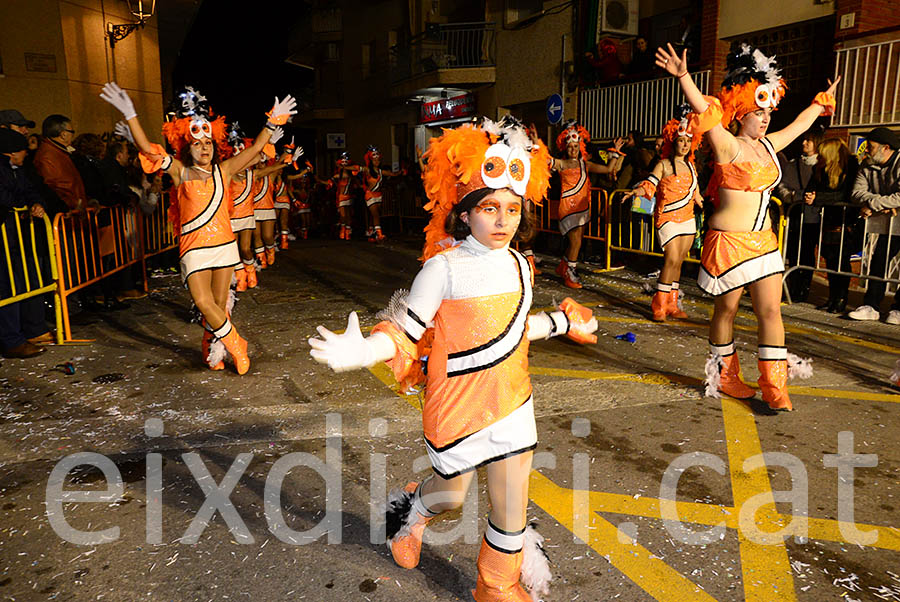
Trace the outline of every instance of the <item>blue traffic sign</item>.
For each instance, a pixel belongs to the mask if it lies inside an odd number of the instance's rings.
[[[546,107],[547,117],[550,124],[557,124],[562,120],[563,114],[563,102],[562,97],[558,94],[553,94],[548,97]]]

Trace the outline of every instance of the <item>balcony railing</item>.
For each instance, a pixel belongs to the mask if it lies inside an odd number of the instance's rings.
[[[897,93],[900,86],[900,39],[838,50],[836,63],[835,76],[841,76],[842,80],[837,93],[837,108],[832,120],[832,126],[841,126],[846,127],[900,124],[900,98]]]
[[[659,134],[667,121],[673,117],[677,106],[686,100],[676,79],[671,76],[659,79],[617,85],[582,91],[579,106],[579,120],[591,133],[593,139],[608,139],[624,135],[633,130],[640,130],[646,137]],[[694,72],[692,77],[702,93],[706,94],[709,86],[710,70]]]
[[[392,81],[396,82],[428,72],[436,70],[495,66],[495,35],[493,22],[440,24],[429,27],[426,33],[413,39],[408,45],[398,45],[391,48]]]

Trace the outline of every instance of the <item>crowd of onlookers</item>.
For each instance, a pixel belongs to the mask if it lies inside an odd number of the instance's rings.
[[[103,248],[104,233],[112,234],[110,212],[98,210],[104,207],[140,207],[146,214],[153,212],[161,194],[161,183],[157,180],[148,180],[139,167],[136,148],[122,137],[77,132],[71,119],[55,113],[43,119],[39,135],[31,131],[37,125],[16,109],[0,110],[0,220],[7,225],[8,247],[17,252],[19,243],[30,247],[30,236],[16,237],[15,220],[25,214],[12,212],[14,207],[26,206],[32,216],[40,218],[46,214],[51,220],[56,214],[72,212],[82,217],[89,211],[97,210],[96,230],[100,240],[94,240],[104,272],[112,260],[112,252]],[[0,349],[5,357],[30,357],[43,352],[43,345],[53,341],[44,321],[45,308],[43,299],[38,296],[0,308]],[[126,268],[101,279],[97,283],[86,288],[80,294],[80,308],[90,311],[111,311],[128,307],[127,298],[141,298],[145,293],[136,289],[134,273]],[[25,248],[26,263],[23,269],[18,253],[12,253],[12,283],[9,277],[10,267],[0,265],[0,298],[11,297],[13,283],[18,293],[25,289],[26,273],[33,283],[39,271],[48,279],[50,272],[46,247],[49,243],[42,229],[36,230],[36,243],[42,246],[36,265],[31,248]],[[74,246],[68,250],[70,266],[79,261],[89,273],[98,271],[96,265],[77,255]],[[79,227],[87,227],[87,219]]]

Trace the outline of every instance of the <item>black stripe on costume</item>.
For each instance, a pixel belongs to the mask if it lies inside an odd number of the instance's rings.
[[[780,270],[771,273],[730,288],[722,292],[713,294],[708,291],[704,291],[715,297],[718,297],[743,287],[746,287],[754,283],[779,274],[783,274],[785,270]],[[706,269],[701,266],[702,270],[707,273],[711,279],[715,280]]]
[[[437,447],[425,438],[424,439],[427,446],[437,453],[441,453],[450,449],[457,445],[478,432],[477,430],[456,440],[440,448]],[[529,396],[518,405],[510,413],[510,414],[520,408],[526,403],[534,397],[530,393]]]
[[[536,449],[537,444],[536,442],[524,448],[503,454],[486,460],[476,465],[453,473],[445,474],[441,472],[436,468],[432,467],[433,472],[443,479],[448,480],[458,476],[475,470],[493,462],[509,458]]]
[[[249,198],[252,187],[252,182],[253,180],[251,170],[247,169],[245,172],[245,184],[244,188],[238,196],[234,201],[234,206],[236,207],[242,204]]]
[[[484,538],[485,543],[491,548],[499,552],[511,555],[513,554],[517,554],[522,551],[523,548],[521,547],[515,550],[508,550],[499,547],[490,542],[486,536]]]
[[[193,218],[181,226],[181,234],[187,234],[199,230],[208,224],[215,216],[224,198],[224,185],[218,165],[216,165],[211,177],[213,181],[213,189],[207,206]],[[207,219],[198,225],[193,223],[203,216],[215,203],[215,209],[211,211]]]
[[[729,268],[720,274],[716,279],[720,279],[735,269],[739,267],[745,263],[761,258],[765,257],[773,253],[780,255],[780,251],[776,248],[769,252],[757,256],[751,257],[740,262]]]
[[[580,173],[578,181],[573,188],[570,189],[561,193],[561,198],[572,196],[580,192],[584,186],[587,180],[587,171],[583,159],[579,159],[579,167]]]
[[[263,179],[263,185],[258,194],[254,196],[254,203],[261,201],[265,196],[268,191],[269,185],[269,176],[265,176]]]
[[[513,258],[521,281],[520,296],[517,306],[512,318],[501,333],[486,343],[470,349],[462,351],[447,354],[447,359],[454,359],[474,354],[492,346],[505,337],[509,332],[519,316],[524,301],[526,284],[524,278],[519,262],[513,254]]]
[[[213,249],[226,246],[236,242],[233,238],[232,240],[218,245],[204,246],[200,246],[187,249],[184,253],[180,255],[180,258],[186,255],[191,252],[202,249]]]
[[[428,328],[426,324],[412,309],[408,307],[407,310],[407,315],[411,318],[417,323],[424,328]]]
[[[522,535],[525,531],[526,527],[516,531],[507,531],[500,528],[493,524],[490,518],[488,519],[489,527],[498,533],[502,535],[511,536],[515,536]]]

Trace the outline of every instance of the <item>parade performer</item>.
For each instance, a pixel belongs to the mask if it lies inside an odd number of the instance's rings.
[[[288,242],[297,239],[290,231],[289,224],[292,199],[292,191],[283,174],[276,174],[274,185],[275,190],[274,199],[274,207],[276,212],[279,229],[279,247],[283,250],[288,249]],[[303,148],[296,145],[292,136],[291,141],[284,146],[284,152],[287,157],[286,165],[293,165],[297,170],[297,160],[304,155]]]
[[[387,170],[381,168],[381,154],[377,147],[370,145],[364,157],[365,167],[363,174],[365,182],[365,199],[372,225],[366,234],[367,238],[376,242],[382,242],[385,237],[382,230],[380,219],[380,209],[382,201],[382,189],[384,176],[393,177],[405,175],[405,170],[396,172]]]
[[[241,292],[249,288],[255,288],[258,283],[254,259],[252,242],[255,225],[252,196],[253,178],[253,170],[249,166],[233,175],[229,184],[232,208],[230,213],[232,230],[237,240],[240,258],[241,260],[235,269],[236,285],[236,291]],[[245,138],[238,122],[233,122],[228,129],[228,143],[231,148],[232,154],[237,154],[253,144],[252,139]]]
[[[637,194],[650,198],[656,196],[654,220],[659,242],[664,254],[664,263],[657,281],[656,292],[651,303],[654,321],[664,321],[668,315],[680,319],[688,317],[679,306],[679,284],[682,262],[690,249],[696,234],[694,211],[695,205],[702,208],[702,197],[699,191],[697,175],[692,157],[702,137],[693,135],[688,118],[689,106],[685,105],[681,109],[682,117],[670,120],[664,127],[661,160],[657,162],[648,178],[638,183],[634,190],[624,196],[625,200]]]
[[[560,233],[569,240],[567,251],[557,267],[556,272],[563,278],[565,286],[577,289],[582,288],[576,272],[578,256],[581,248],[584,226],[590,219],[590,182],[589,173],[614,174],[620,165],[622,158],[620,151],[623,141],[617,138],[609,152],[612,156],[608,165],[590,162],[586,145],[590,140],[590,135],[584,127],[573,121],[568,121],[556,141],[558,150],[566,154],[566,159],[551,159],[551,168],[559,172],[562,183],[562,189],[558,212]]]
[[[163,133],[176,155],[168,155],[162,146],[150,142],[140,124],[131,99],[116,83],[106,83],[100,96],[123,114],[139,149],[143,168],[149,174],[163,169],[172,179],[176,194],[169,213],[179,240],[181,272],[194,303],[202,314],[208,334],[204,334],[204,345],[210,344],[210,353],[203,358],[212,367],[219,368],[224,355],[221,345],[231,354],[238,374],[246,373],[250,365],[246,340],[240,337],[230,320],[228,302],[234,266],[240,261],[237,244],[230,225],[228,185],[234,174],[244,170],[256,157],[268,141],[276,126],[285,122],[294,113],[295,101],[289,96],[276,101],[268,116],[267,124],[250,147],[223,161],[218,158],[228,152],[223,117],[210,121],[210,112],[205,98],[190,88],[178,95],[177,118],[163,125]]]
[[[697,114],[692,120],[695,135],[706,132],[715,160],[714,173],[709,187],[715,210],[709,221],[710,228],[704,240],[698,285],[716,298],[710,328],[711,359],[707,364],[707,393],[716,394],[720,391],[736,398],[752,398],[755,392],[742,382],[733,339],[733,322],[745,287],[749,289],[758,323],[759,383],[763,399],[773,410],[788,411],[793,408],[787,392],[787,377],[812,375],[809,363],[787,352],[780,306],[784,265],[768,214],[770,195],[781,177],[777,153],[806,131],[819,116],[831,114],[835,108],[834,91],[839,79],[824,92],[817,94],[812,104],[783,130],[767,133],[772,113],[783,96],[786,87],[774,59],[745,44],[733,46],[727,58],[727,73],[717,99],[701,95],[687,70],[686,52],[679,57],[671,46],[657,51],[656,64],[677,78],[688,101]],[[732,135],[726,128],[735,119],[738,123],[738,136]]]
[[[297,216],[299,223],[299,234],[301,239],[306,240],[310,229],[311,211],[311,196],[312,188],[311,177],[312,169],[311,165],[307,161],[307,169],[297,175],[288,175],[288,181],[292,188],[293,201],[292,202],[292,210]]]
[[[336,170],[331,179],[336,189],[336,201],[339,217],[339,239],[350,240],[352,233],[353,198],[352,191],[354,183],[353,178],[358,175],[361,169],[359,165],[351,164],[349,152],[342,152],[336,163]]]
[[[312,357],[340,372],[388,361],[402,386],[425,382],[423,421],[426,448],[435,474],[391,493],[387,510],[386,532],[393,557],[402,568],[413,568],[418,564],[424,527],[434,516],[461,505],[476,468],[486,464],[491,511],[478,558],[478,576],[474,596],[477,602],[531,601],[519,578],[537,595],[546,593],[550,574],[537,532],[526,526],[528,478],[537,437],[527,356],[529,341],[564,334],[582,343],[595,342],[596,321],[589,310],[566,298],[557,312],[529,315],[533,277],[524,256],[508,247],[512,239],[528,235],[533,224],[523,211],[524,198],[540,202],[547,190],[549,157],[545,144],[530,138],[518,122],[507,118],[498,124],[485,119],[479,126],[466,124],[430,141],[424,180],[432,216],[425,230],[424,266],[415,278],[410,292],[398,291],[370,337],[362,337],[356,313],[351,313],[345,333],[339,336],[319,325],[320,339],[310,339]]]

